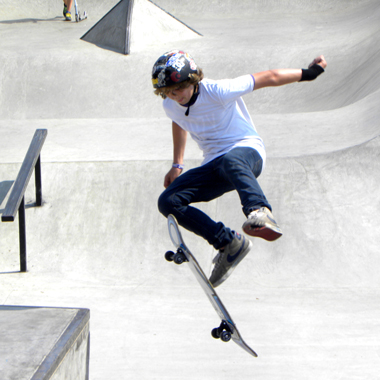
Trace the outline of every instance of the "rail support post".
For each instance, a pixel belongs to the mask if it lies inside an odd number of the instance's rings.
[[[19,238],[20,260],[20,271],[22,272],[26,272],[27,270],[27,261],[26,240],[26,230],[25,209],[25,204],[24,197],[23,197],[18,210],[19,230]]]
[[[35,170],[35,180],[36,200],[36,206],[41,206],[42,204],[42,188],[41,169],[41,155],[39,155],[36,163]]]

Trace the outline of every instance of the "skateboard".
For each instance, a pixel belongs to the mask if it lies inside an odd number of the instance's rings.
[[[84,20],[87,19],[87,15],[85,10],[82,17],[78,9],[77,0],[74,0],[75,14],[76,23],[77,22],[79,22]]]
[[[255,357],[258,356],[255,351],[248,346],[242,338],[237,328],[230,315],[197,261],[185,244],[182,237],[177,221],[173,215],[168,215],[168,226],[169,234],[173,244],[177,248],[176,252],[170,251],[166,252],[165,257],[167,261],[173,262],[179,265],[183,263],[187,263],[198,281],[213,307],[220,318],[221,322],[219,327],[214,328],[211,333],[212,337],[227,342],[232,339],[235,343],[251,355]]]

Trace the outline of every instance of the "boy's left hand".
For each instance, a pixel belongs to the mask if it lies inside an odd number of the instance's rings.
[[[323,55],[318,56],[320,57],[315,58],[312,62],[308,67],[309,68],[314,65],[316,64],[320,65],[323,69],[325,69],[327,65],[327,63]]]

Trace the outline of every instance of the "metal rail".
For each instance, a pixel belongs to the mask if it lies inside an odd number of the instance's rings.
[[[41,163],[40,154],[47,135],[47,129],[37,129],[25,157],[13,187],[2,216],[2,222],[13,222],[18,211],[19,227],[20,261],[20,272],[27,272],[26,230],[25,215],[25,206],[24,195],[34,169],[35,172],[36,206],[42,206],[42,192],[41,169]]]

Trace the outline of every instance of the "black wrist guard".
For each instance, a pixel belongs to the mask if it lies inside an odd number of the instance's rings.
[[[315,64],[308,69],[302,69],[302,74],[301,78],[299,82],[304,81],[311,81],[315,79],[321,74],[325,71],[324,70],[320,65],[317,64]]]

